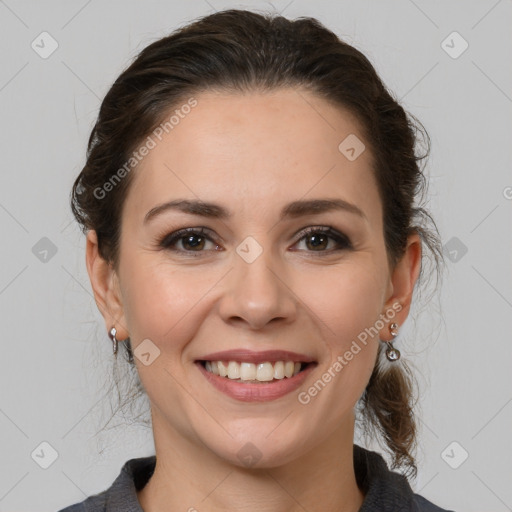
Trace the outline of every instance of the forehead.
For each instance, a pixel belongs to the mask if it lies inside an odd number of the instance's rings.
[[[349,137],[356,137],[363,144],[363,137],[357,119],[348,111],[335,106],[304,89],[287,88],[268,92],[235,93],[227,92],[206,92],[195,95],[196,105],[175,118],[173,125],[150,135],[155,144],[135,169],[132,183],[126,202],[133,203],[140,216],[158,203],[184,197],[229,204],[228,208],[238,212],[247,209],[271,209],[274,202],[279,209],[283,203],[305,197],[341,197],[355,203],[370,216],[379,199],[373,175],[370,149],[366,149],[354,160],[349,160],[338,146]],[[172,111],[181,109],[179,104]]]

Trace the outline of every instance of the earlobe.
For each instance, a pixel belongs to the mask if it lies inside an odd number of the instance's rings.
[[[409,235],[406,249],[403,256],[394,268],[391,278],[392,291],[390,296],[385,303],[384,314],[392,310],[395,313],[392,321],[401,326],[406,320],[410,310],[414,288],[416,282],[421,268],[421,258],[422,252],[421,239],[418,232]],[[391,339],[388,325],[381,330],[381,339],[387,341]]]
[[[117,282],[117,277],[112,265],[105,260],[100,254],[98,244],[97,235],[94,230],[89,230],[86,239],[86,264],[87,270],[93,291],[96,304],[104,319],[107,332],[115,325],[118,339],[126,339],[129,335],[128,330],[125,323],[124,312]]]

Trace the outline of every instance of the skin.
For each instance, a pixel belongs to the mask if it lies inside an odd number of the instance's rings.
[[[159,348],[160,354],[148,367],[135,358],[140,378],[150,399],[157,463],[154,475],[137,495],[145,512],[191,509],[215,511],[251,510],[281,512],[312,510],[356,512],[365,498],[356,483],[353,464],[354,406],[366,387],[376,360],[379,340],[391,340],[388,323],[362,349],[306,406],[297,401],[297,392],[306,390],[344,354],[362,331],[371,326],[396,303],[402,307],[392,320],[402,326],[408,315],[414,286],[420,270],[421,242],[417,233],[410,236],[405,254],[394,269],[389,269],[383,235],[382,206],[372,171],[370,149],[351,162],[337,148],[350,133],[364,140],[355,117],[305,90],[284,88],[267,93],[206,92],[196,96],[198,104],[138,165],[123,208],[119,267],[116,271],[99,256],[95,231],[87,233],[86,263],[97,304],[104,317],[107,330],[116,325],[119,341],[130,336],[134,350],[146,338]],[[246,403],[232,399],[211,386],[193,363],[210,352],[234,348],[292,350],[313,356],[319,364],[298,391],[269,402]],[[279,210],[292,200],[339,197],[360,207],[367,219],[342,211],[332,211],[279,221]],[[144,225],[143,218],[151,208],[176,198],[198,199],[219,203],[234,213],[232,218],[220,220],[169,210]],[[159,238],[184,227],[207,227],[212,238],[196,249],[183,238],[175,243],[175,251],[158,247]],[[315,248],[311,235],[302,238],[299,231],[310,226],[329,226],[350,238],[353,248],[333,251],[339,244],[330,237]],[[263,253],[250,264],[240,257],[235,249],[249,235],[263,247]],[[262,456],[254,466],[246,467],[236,455],[248,441],[255,445]]]

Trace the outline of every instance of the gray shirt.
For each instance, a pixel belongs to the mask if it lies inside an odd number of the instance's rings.
[[[413,492],[405,476],[390,470],[382,456],[376,452],[368,450],[354,444],[354,465],[356,480],[358,485],[365,495],[364,501],[358,512],[454,512],[440,508],[421,496]],[[110,487],[104,491],[89,497],[83,501],[63,509],[58,512],[143,512],[137,497],[136,492],[144,487],[153,473],[156,462],[156,456],[130,459],[124,464],[119,475]]]

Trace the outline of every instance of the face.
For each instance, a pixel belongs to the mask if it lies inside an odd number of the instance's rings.
[[[146,361],[135,358],[140,377],[151,402],[155,442],[182,440],[199,452],[241,465],[240,450],[245,446],[258,453],[257,466],[270,467],[294,460],[319,445],[351,420],[354,406],[365,389],[375,363],[380,337],[361,334],[376,324],[385,340],[390,322],[403,322],[415,277],[409,264],[393,276],[388,267],[383,235],[382,205],[372,171],[370,149],[366,149],[354,161],[337,148],[349,134],[364,140],[355,117],[304,90],[282,89],[268,93],[234,94],[209,92],[195,96],[198,104],[164,136],[134,170],[133,180],[123,208],[119,268],[107,285],[105,316],[107,329],[116,324],[119,340],[129,336],[136,354],[146,352]],[[198,363],[215,352],[239,349],[257,352],[277,350],[292,351],[311,360],[297,387],[274,393],[271,386],[282,386],[287,377],[263,384],[236,383],[228,395],[212,383]],[[183,211],[177,208],[155,208],[178,199],[217,205],[202,211]],[[300,208],[299,202],[325,200],[352,205],[345,208]],[[394,317],[382,328],[377,321],[390,311]],[[188,233],[175,233],[184,229],[194,229]],[[400,313],[392,309],[401,302]]]

